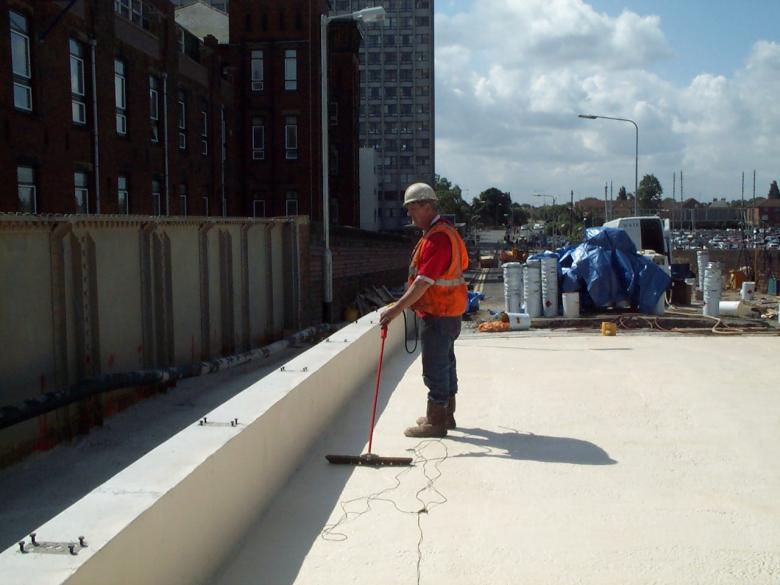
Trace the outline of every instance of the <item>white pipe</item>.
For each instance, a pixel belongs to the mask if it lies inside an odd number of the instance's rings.
[[[163,122],[164,126],[164,184],[166,204],[166,215],[170,216],[170,200],[169,177],[169,164],[168,141],[168,110],[167,105],[168,101],[167,96],[167,73],[163,73],[163,92],[164,96],[163,100],[164,120]]]
[[[100,181],[99,140],[98,111],[97,93],[96,72],[96,46],[97,42],[95,38],[90,38],[91,52],[91,66],[92,88],[93,114],[93,128],[94,164],[95,190],[96,203],[95,214],[101,214],[100,197]]]

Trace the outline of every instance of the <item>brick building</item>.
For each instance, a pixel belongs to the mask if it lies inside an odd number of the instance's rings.
[[[246,214],[275,215],[304,214],[320,220],[322,216],[322,177],[320,63],[320,18],[329,8],[327,0],[289,0],[285,2],[256,0],[252,2],[233,2],[230,6],[230,45],[226,49],[238,95],[238,114],[242,122],[236,133],[242,155],[238,164],[240,193],[247,205]],[[329,74],[330,212],[331,222],[359,226],[359,198],[358,121],[360,32],[353,22],[334,22],[329,27]]]
[[[304,214],[321,219],[320,16],[330,8],[327,0],[308,0],[232,2],[229,43],[220,45],[212,35],[199,39],[175,22],[175,6],[168,0],[77,0],[67,12],[68,1],[8,0],[8,9],[0,11],[0,82],[8,89],[0,94],[0,182],[11,187],[0,191],[0,211],[43,213],[118,213],[176,215],[271,215]],[[333,222],[359,226],[358,166],[359,31],[354,23],[333,23],[330,28],[330,70],[331,108],[331,217]]]
[[[65,13],[66,1],[8,0],[8,10],[0,11],[0,79],[8,90],[0,94],[3,139],[0,145],[0,182],[18,187],[0,191],[0,210],[45,213],[115,213],[179,215],[234,214],[240,210],[232,180],[235,175],[230,158],[236,147],[226,138],[226,161],[222,160],[221,138],[235,125],[232,86],[221,77],[222,63],[216,42],[203,44],[175,25],[173,6],[166,0],[78,1]]]

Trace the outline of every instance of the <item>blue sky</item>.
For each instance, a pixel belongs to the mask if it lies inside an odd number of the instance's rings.
[[[738,197],[740,172],[757,170],[757,195],[764,195],[771,180],[780,176],[780,34],[780,0],[676,0],[436,0],[437,171],[469,190],[471,196],[492,185],[513,192],[513,200],[530,201],[531,192],[566,192],[573,187],[578,197],[602,194],[604,182],[623,184],[633,190],[633,128],[605,121],[579,121],[575,113],[582,112],[636,119],[640,127],[640,175],[654,173],[671,196],[672,173],[685,168],[686,194],[704,200]]]

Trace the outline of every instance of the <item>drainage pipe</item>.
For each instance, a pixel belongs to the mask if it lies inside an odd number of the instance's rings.
[[[337,329],[334,325],[323,324],[310,327],[264,347],[231,356],[179,366],[101,375],[81,381],[64,390],[50,392],[25,400],[22,404],[0,407],[0,430],[96,395],[119,389],[162,384],[188,378],[210,374],[236,367],[260,359],[265,359],[291,346],[322,333]]]

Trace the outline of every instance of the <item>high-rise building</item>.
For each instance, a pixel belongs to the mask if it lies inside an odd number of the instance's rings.
[[[360,53],[361,102],[359,124],[361,146],[372,147],[377,153],[378,191],[379,195],[378,212],[379,225],[383,229],[396,229],[409,222],[402,207],[403,193],[407,185],[413,182],[422,181],[433,184],[435,168],[434,131],[434,33],[433,0],[331,0],[331,6],[335,14],[347,14],[367,7],[382,6],[386,9],[385,22],[365,26]]]

